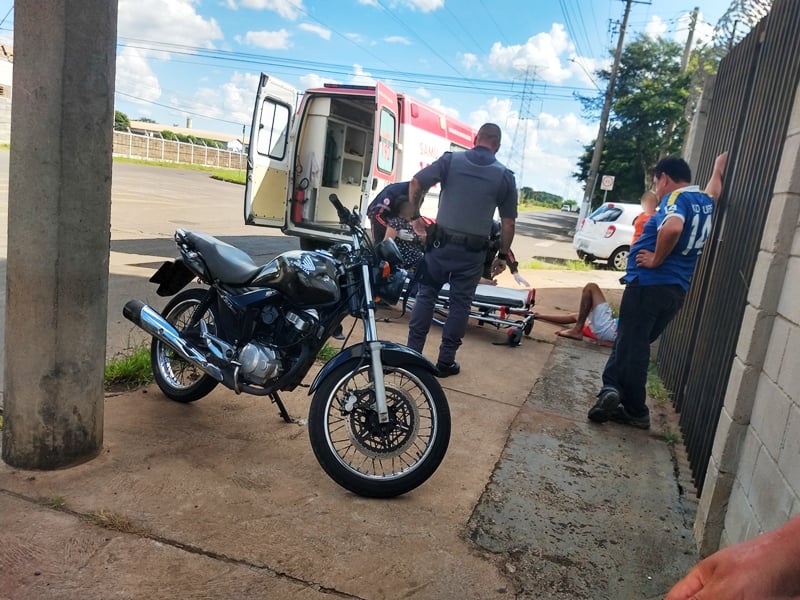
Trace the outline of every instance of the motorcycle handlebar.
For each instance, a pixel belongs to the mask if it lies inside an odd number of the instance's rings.
[[[343,205],[336,194],[330,194],[329,199],[336,209],[341,224],[347,225],[352,227],[355,222],[355,215],[347,210]]]

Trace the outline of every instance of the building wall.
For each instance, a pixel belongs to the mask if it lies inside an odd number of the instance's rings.
[[[800,512],[800,97],[797,93],[755,270],[750,286],[747,305],[698,512],[695,529],[701,554],[706,555],[720,547],[739,542],[779,526]]]
[[[8,97],[0,97],[0,144],[10,144],[11,136],[11,99]]]

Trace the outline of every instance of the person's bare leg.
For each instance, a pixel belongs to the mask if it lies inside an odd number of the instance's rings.
[[[554,313],[550,314],[544,313],[539,313],[534,311],[534,319],[544,321],[556,324],[566,325],[575,323],[578,317],[578,313]]]
[[[557,335],[579,340],[583,340],[583,332],[589,315],[594,307],[598,304],[606,301],[599,287],[594,283],[587,283],[582,290],[579,310],[574,327],[557,332]]]

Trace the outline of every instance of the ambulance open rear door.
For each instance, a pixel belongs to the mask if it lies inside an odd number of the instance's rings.
[[[297,102],[297,89],[262,72],[256,98],[249,143],[244,209],[244,219],[246,224],[285,228],[287,218],[287,205],[289,197],[289,180],[292,158],[290,135]]]
[[[398,168],[397,162],[398,110],[398,99],[397,94],[381,82],[376,82],[376,100],[377,108],[375,120],[374,142],[373,146],[376,150],[373,159],[372,180],[378,182],[373,188],[381,188],[387,184],[395,181]]]

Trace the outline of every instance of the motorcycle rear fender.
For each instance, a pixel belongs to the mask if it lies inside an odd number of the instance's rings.
[[[160,296],[171,296],[176,294],[198,276],[184,264],[183,259],[175,259],[177,260],[164,262],[154,275],[150,278],[150,282],[160,284],[156,292]]]
[[[381,360],[384,365],[395,367],[410,365],[421,367],[436,375],[437,370],[434,364],[418,352],[403,345],[388,341],[380,341],[381,347]],[[364,342],[346,348],[326,363],[315,378],[309,389],[309,395],[314,393],[325,377],[342,364],[350,360],[359,359],[370,350]]]

